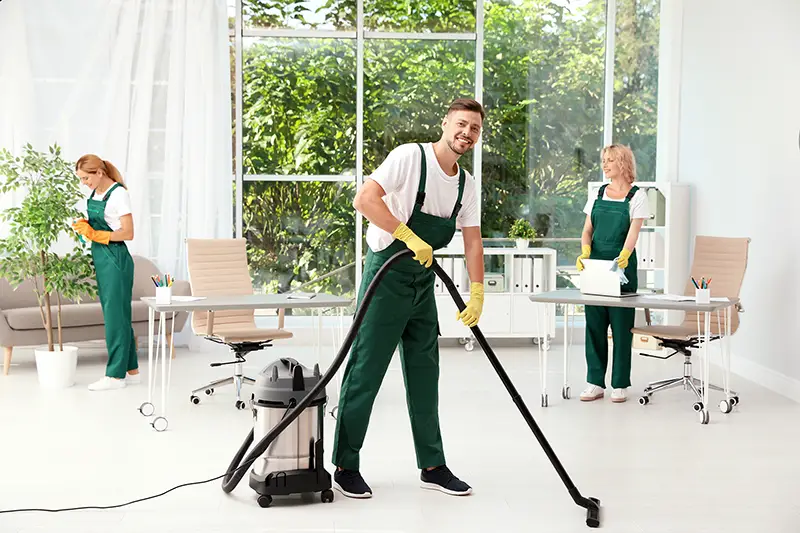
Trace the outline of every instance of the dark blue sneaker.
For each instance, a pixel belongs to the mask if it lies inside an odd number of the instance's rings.
[[[346,470],[340,470],[337,468],[334,473],[334,488],[338,490],[344,495],[351,498],[371,498],[372,494],[371,488],[367,485],[360,473],[356,471]]]
[[[470,486],[456,477],[447,466],[440,466],[430,470],[421,470],[421,487],[427,489],[438,490],[450,495],[462,496],[471,494],[472,490]]]

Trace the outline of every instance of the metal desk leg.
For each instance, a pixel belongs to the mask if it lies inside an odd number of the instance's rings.
[[[148,373],[147,377],[148,381],[148,393],[147,400],[140,405],[138,409],[141,414],[146,417],[154,415],[155,409],[152,403],[153,373],[153,333],[155,320],[154,319],[155,313],[154,309],[148,306]]]
[[[729,306],[725,308],[725,325],[724,334],[720,344],[723,368],[723,391],[725,395],[725,399],[721,400],[719,406],[721,412],[725,414],[730,413],[739,402],[738,394],[730,389],[730,376],[731,372],[730,368],[731,362],[730,350],[731,318],[732,308]],[[722,328],[719,322],[719,313],[717,311],[718,331],[722,332]]]
[[[709,354],[710,332],[710,312],[703,312],[704,320],[703,347],[703,376],[701,382],[703,397],[702,401],[703,405],[702,409],[698,413],[701,424],[708,424],[709,420],[708,402],[709,388],[710,381],[709,376],[710,371],[709,366]]]
[[[541,386],[541,407],[548,407],[548,398],[546,386],[547,370],[547,354],[543,347],[543,337],[539,336],[541,333],[541,327],[542,320],[540,316],[541,309],[545,308],[545,304],[536,304],[537,308],[535,313],[536,319],[537,336],[539,341],[537,344],[539,359]],[[546,310],[545,312],[545,324],[546,322]]]
[[[570,346],[569,339],[569,326],[570,304],[565,304],[564,307],[564,372],[562,392],[562,399],[570,399],[569,372],[569,350]]]
[[[166,343],[167,343],[166,334],[166,322],[165,312],[159,312],[159,332],[161,348],[161,369],[162,373],[161,378],[161,415],[154,419],[151,425],[157,431],[161,432],[167,429],[168,425],[166,415],[166,396],[167,364]]]

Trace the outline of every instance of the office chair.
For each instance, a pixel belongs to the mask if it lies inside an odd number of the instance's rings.
[[[703,236],[697,236],[695,240],[694,257],[690,275],[699,282],[702,278],[711,279],[710,289],[712,297],[725,297],[738,298],[746,269],[748,256],[749,238],[727,238]],[[678,353],[684,354],[684,375],[650,382],[639,399],[640,405],[647,405],[654,393],[682,385],[685,390],[692,390],[698,399],[693,406],[695,411],[703,410],[701,381],[693,377],[691,360],[692,350],[702,347],[702,337],[698,331],[698,324],[704,323],[703,313],[687,312],[681,325],[674,326],[651,326],[649,310],[645,310],[647,326],[632,328],[633,335],[648,335],[657,339],[659,345],[674,351],[665,357],[641,353],[640,355],[667,359]],[[726,331],[726,312],[720,311],[710,316],[710,342],[721,339]],[[739,313],[745,312],[740,304],[736,304],[731,310],[731,336],[737,331],[739,324]],[[736,391],[730,391],[731,399],[726,398],[720,405],[721,410],[727,414],[739,401]],[[695,286],[689,278],[684,295],[695,295]],[[707,385],[713,390],[724,392],[724,389],[707,381]]]
[[[234,356],[233,361],[211,363],[212,367],[233,364],[233,375],[207,384],[192,391],[190,400],[196,405],[200,401],[198,393],[213,394],[217,387],[234,384],[236,395],[235,407],[243,410],[247,404],[241,399],[242,384],[255,384],[255,379],[243,375],[243,365],[246,355],[270,346],[273,340],[291,338],[293,334],[284,328],[285,309],[278,309],[278,329],[259,329],[255,323],[255,309],[244,310],[229,310],[204,313],[192,313],[192,332],[214,342],[229,346]],[[232,296],[254,294],[246,254],[246,239],[187,239],[188,271],[193,296]]]

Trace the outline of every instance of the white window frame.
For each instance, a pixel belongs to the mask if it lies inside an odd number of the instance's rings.
[[[235,42],[235,100],[236,104],[235,181],[236,198],[235,207],[236,237],[242,237],[243,182],[268,181],[275,182],[298,181],[355,182],[357,192],[363,184],[364,100],[364,42],[371,39],[475,41],[475,100],[483,103],[484,14],[484,0],[476,0],[475,32],[398,32],[366,31],[364,24],[364,0],[357,0],[356,31],[289,29],[244,28],[242,10],[243,0],[235,0],[235,26],[231,33]],[[328,175],[276,175],[270,174],[244,175],[242,163],[243,155],[242,133],[243,77],[242,53],[243,39],[249,37],[344,39],[356,39],[356,79],[357,83],[356,132],[356,174]],[[606,0],[606,27],[604,89],[603,146],[613,142],[615,40],[617,0]],[[364,252],[362,243],[363,227],[363,216],[356,211],[355,263],[356,275],[356,287],[360,285]],[[480,141],[473,151],[473,172],[479,192],[482,184],[482,152]],[[482,200],[479,194],[478,203],[479,217],[482,210]],[[663,12],[668,0],[661,0]],[[659,159],[655,175],[659,176]]]

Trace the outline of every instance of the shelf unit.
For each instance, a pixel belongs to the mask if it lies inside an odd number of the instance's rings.
[[[554,290],[556,286],[556,250],[549,248],[528,248],[506,247],[504,248],[484,248],[485,275],[484,284],[484,304],[479,327],[486,338],[519,338],[544,339],[546,344],[555,334],[555,304],[532,303],[528,296],[533,293]],[[441,338],[460,339],[468,350],[474,349],[474,339],[469,328],[456,319],[457,307],[441,281],[437,278],[435,288]],[[458,234],[449,247],[435,252],[436,259],[453,281],[465,302],[469,301],[469,280],[463,249],[458,243]],[[544,323],[537,324],[537,306],[546,306]]]
[[[690,189],[688,185],[674,182],[636,182],[635,184],[648,194],[651,218],[644,223],[636,246],[638,265],[639,291],[652,291],[658,293],[683,294],[689,275],[690,255]],[[661,312],[651,311],[651,319],[654,324],[675,325],[682,321],[683,317],[681,312]],[[588,194],[596,199],[600,187],[606,182],[589,182],[588,187]],[[637,310],[637,324],[643,324],[645,320],[643,311]]]

